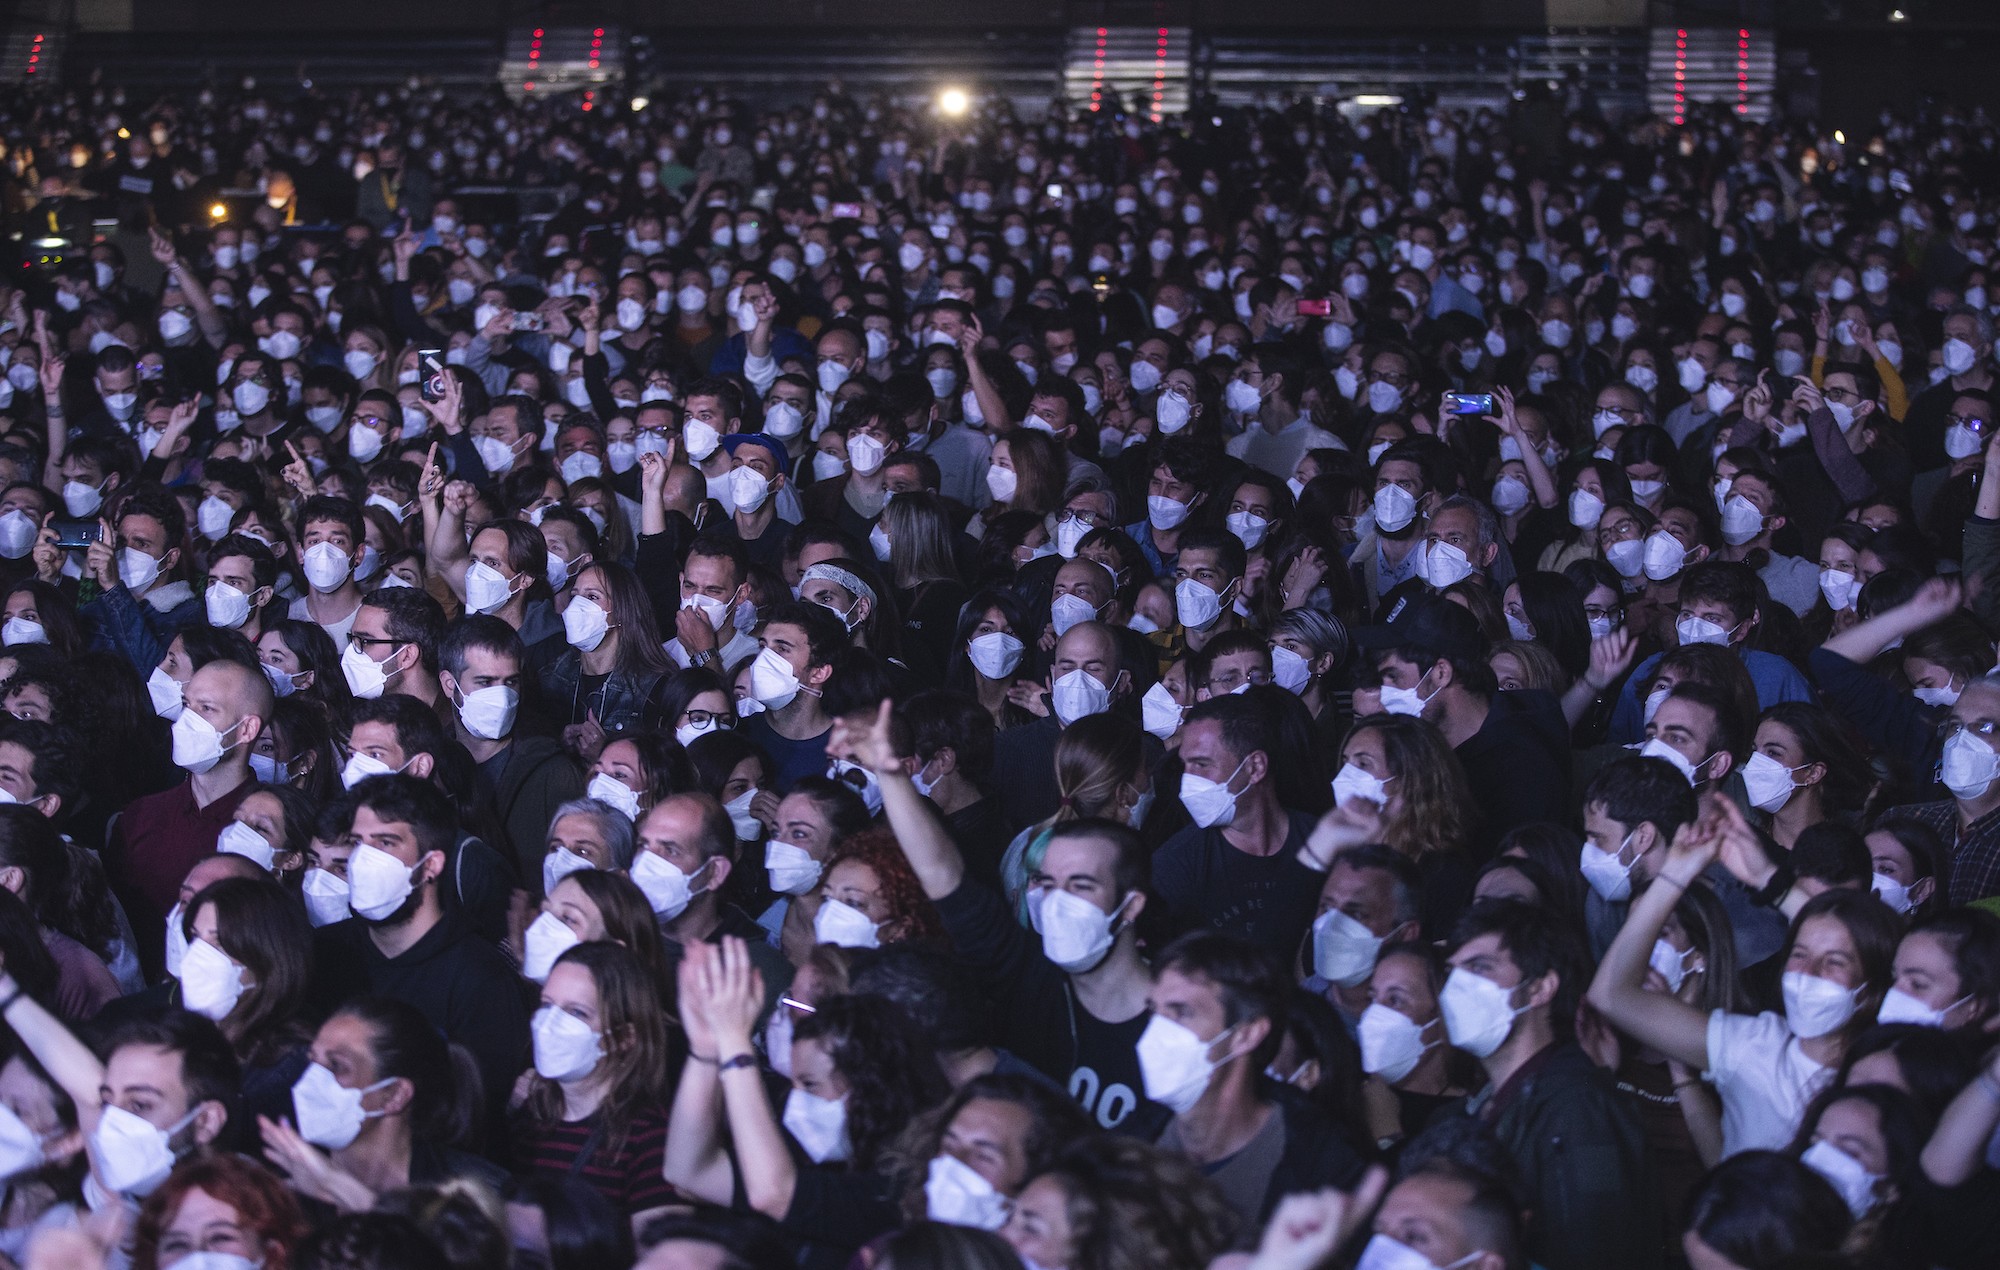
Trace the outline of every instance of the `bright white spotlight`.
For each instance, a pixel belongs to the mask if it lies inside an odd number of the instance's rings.
[[[969,96],[965,90],[954,87],[945,89],[939,94],[938,107],[942,114],[953,117],[963,116],[969,111],[971,103]]]

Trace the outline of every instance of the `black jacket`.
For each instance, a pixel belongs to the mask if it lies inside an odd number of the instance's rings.
[[[1529,1210],[1527,1250],[1534,1261],[1550,1270],[1659,1270],[1665,1263],[1662,1219],[1643,1125],[1618,1092],[1613,1079],[1574,1044],[1562,1041],[1540,1056],[1534,1069],[1517,1075],[1518,1085],[1490,1126],[1517,1166],[1520,1193]],[[1449,1114],[1482,1114],[1496,1092],[1490,1084]]]

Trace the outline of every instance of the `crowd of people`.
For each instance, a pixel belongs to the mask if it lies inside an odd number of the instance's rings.
[[[9,225],[31,264],[0,284],[0,1258],[27,1267],[661,1270],[1460,1270],[1990,1266],[2000,1243],[2000,474],[1994,329],[2000,133],[1985,115],[1929,102],[1845,133],[1696,109],[1682,126],[1534,91],[1501,110],[1294,104],[1175,118],[986,103],[963,120],[833,87],[792,108],[697,89],[629,103],[458,98],[415,84],[342,96],[91,88],[0,102]]]

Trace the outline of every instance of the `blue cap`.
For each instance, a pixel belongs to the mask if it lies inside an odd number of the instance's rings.
[[[720,441],[727,453],[734,456],[741,447],[747,445],[760,446],[768,451],[778,473],[787,473],[789,465],[789,459],[783,443],[768,434],[760,433],[737,433],[725,435]]]

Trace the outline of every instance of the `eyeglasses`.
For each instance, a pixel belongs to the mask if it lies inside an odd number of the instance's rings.
[[[1978,415],[1962,415],[1955,413],[1950,413],[1946,416],[1948,423],[1964,427],[1974,431],[1984,431],[1988,426],[1988,422]]]
[[[1863,399],[1857,391],[1835,387],[1829,387],[1822,390],[1822,395],[1825,399],[1844,403],[1849,402],[1858,402]]]
[[[1961,733],[1968,732],[1975,736],[1989,739],[1993,738],[2000,727],[1995,721],[1987,720],[1967,721],[1951,718],[1940,723],[1936,730],[1936,736],[1942,742]]]
[[[683,712],[689,725],[699,728],[713,726],[726,729],[735,727],[735,720],[733,715],[698,709],[688,709]]]
[[[369,637],[356,632],[350,631],[348,641],[351,646],[365,653],[369,647],[376,645],[388,645],[393,647],[406,642],[391,638],[375,637]]]

